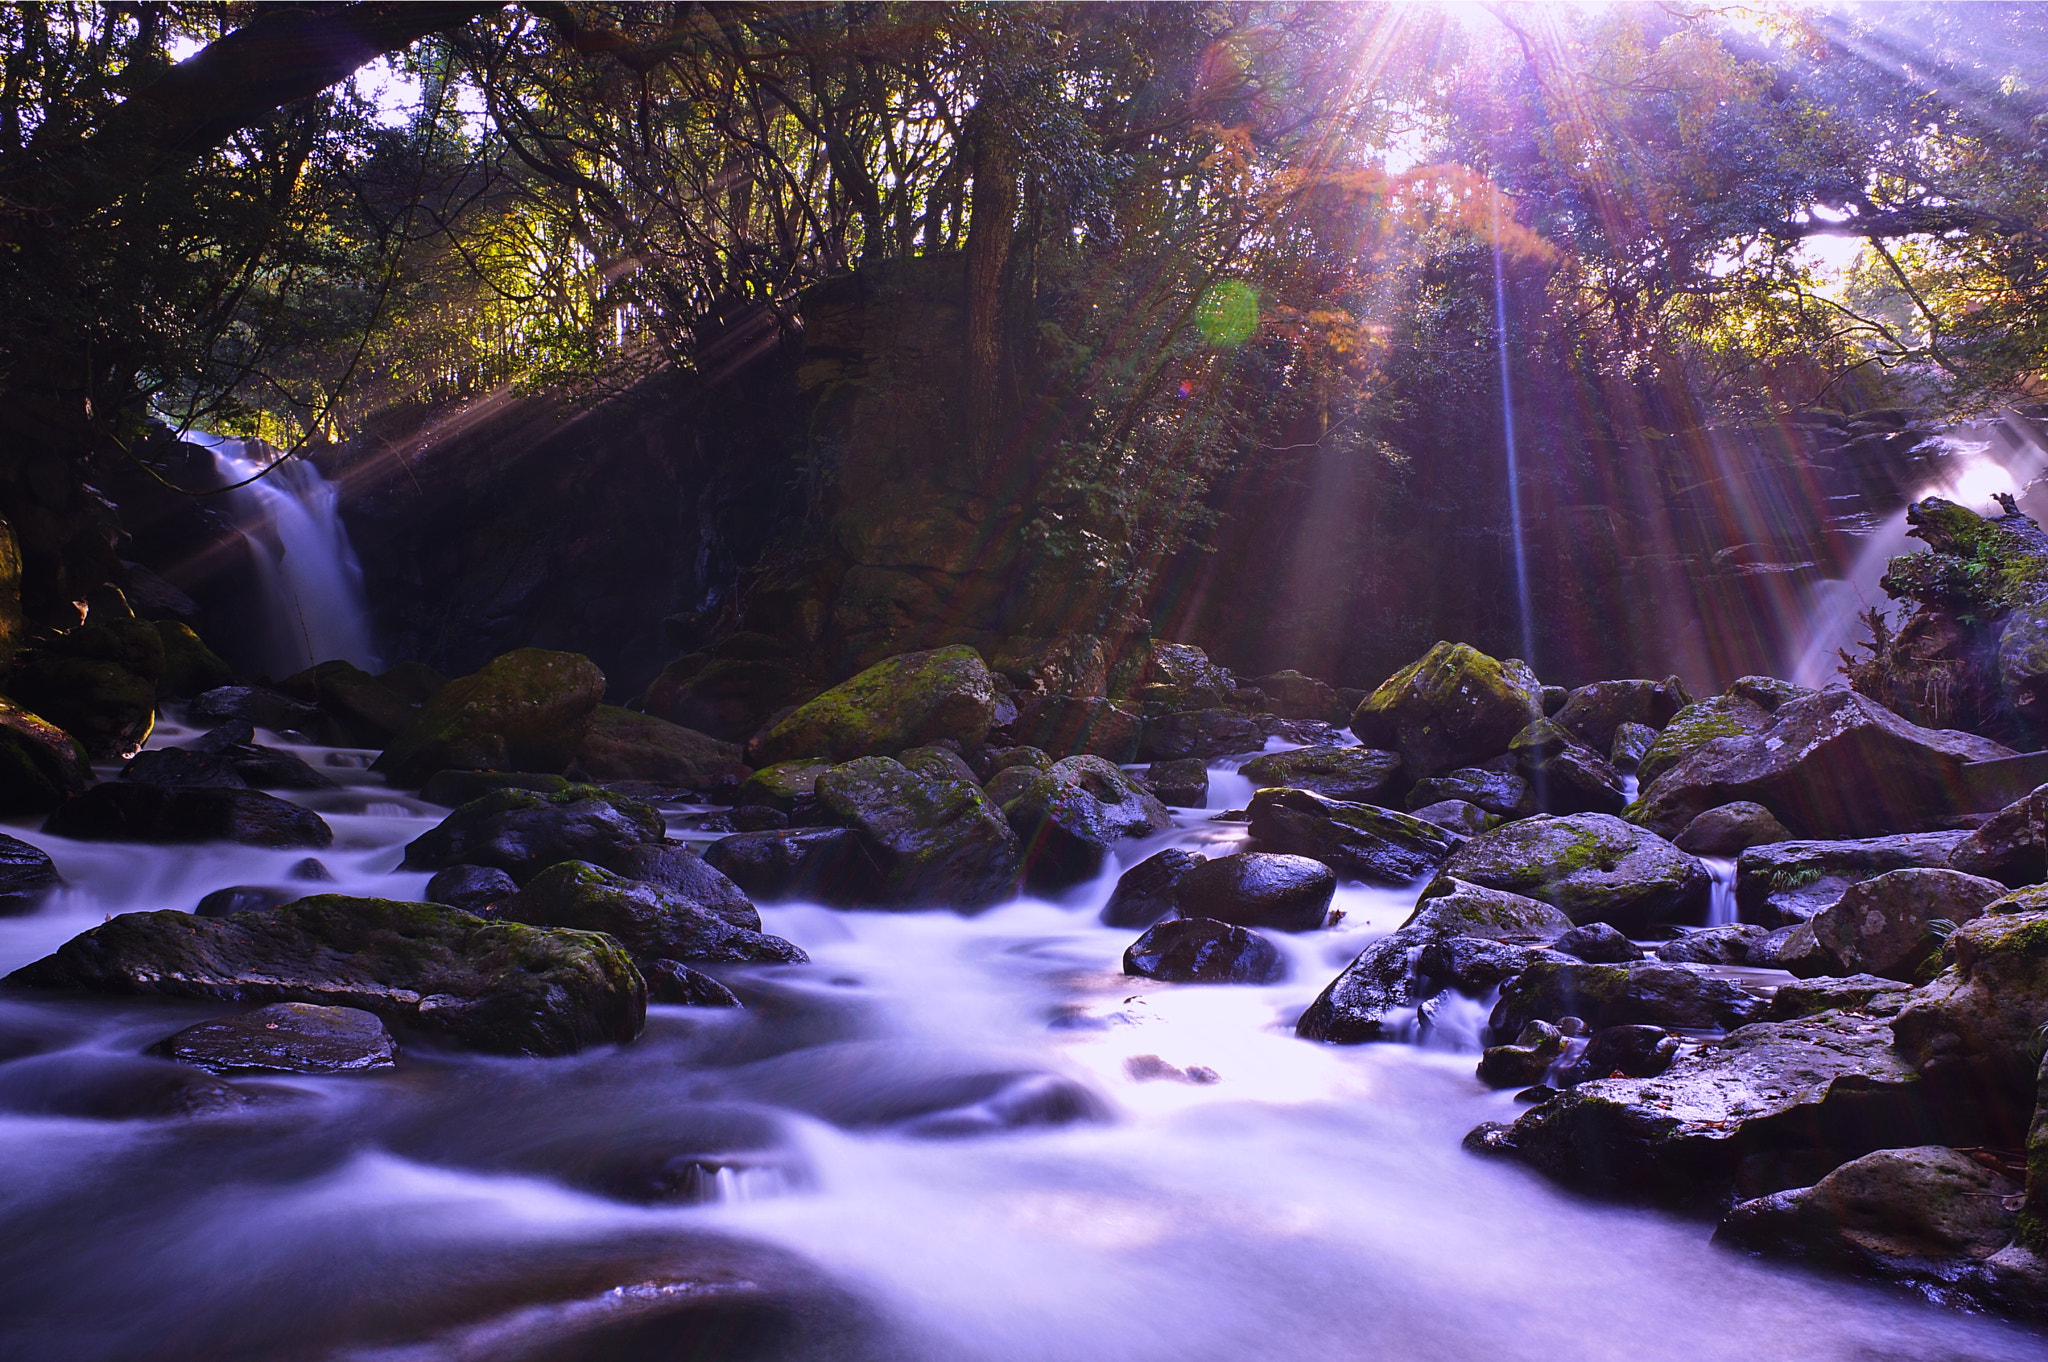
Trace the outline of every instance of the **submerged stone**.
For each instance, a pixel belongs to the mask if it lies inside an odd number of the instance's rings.
[[[348,1007],[282,1001],[235,1016],[203,1022],[177,1032],[151,1048],[166,1057],[213,1072],[357,1073],[394,1067],[398,1049],[383,1021],[370,1012]]]

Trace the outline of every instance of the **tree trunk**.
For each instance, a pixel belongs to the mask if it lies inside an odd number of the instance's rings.
[[[971,222],[965,252],[966,331],[964,424],[967,448],[978,466],[989,463],[999,440],[1003,416],[1001,396],[1004,358],[1004,297],[1008,263],[1013,248],[1019,202],[1016,149],[1007,131],[977,108],[970,133],[975,151]]]

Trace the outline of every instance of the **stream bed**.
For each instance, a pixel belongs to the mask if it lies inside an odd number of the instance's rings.
[[[1124,977],[1119,960],[1135,933],[1096,924],[1117,867],[1061,902],[1025,900],[980,914],[841,912],[796,903],[762,908],[765,928],[803,946],[811,965],[718,969],[744,1010],[653,1007],[637,1044],[544,1061],[468,1055],[408,1035],[398,1069],[359,1077],[233,1080],[233,1102],[187,1116],[92,1120],[38,1109],[39,1097],[95,1072],[131,1086],[144,1047],[222,1008],[157,1001],[0,993],[0,1359],[899,1359],[905,1362],[1298,1362],[1314,1359],[1934,1361],[2048,1357],[2038,1334],[1904,1295],[1711,1248],[1709,1222],[1585,1199],[1459,1147],[1466,1130],[1518,1108],[1474,1079],[1472,1050],[1399,1045],[1329,1048],[1294,1039],[1292,1020],[1363,944],[1406,917],[1413,892],[1341,887],[1336,929],[1280,938],[1291,976],[1270,987],[1172,986]],[[49,850],[69,883],[33,915],[0,921],[0,972],[21,966],[118,911],[190,907],[214,888],[289,882],[304,852],[67,842],[22,822],[6,829]],[[369,754],[296,746],[343,787],[297,796],[335,827],[323,891],[417,898],[428,875],[396,870],[404,844],[445,815],[360,769]],[[1125,866],[1167,844],[1232,848],[1243,828],[1179,810],[1172,833],[1122,849]],[[1211,807],[1242,803],[1247,783],[1219,768]],[[152,746],[191,736],[167,725]]]

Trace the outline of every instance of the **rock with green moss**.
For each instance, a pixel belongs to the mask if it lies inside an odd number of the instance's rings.
[[[1309,790],[1333,799],[1351,802],[1377,802],[1390,793],[1401,767],[1400,754],[1363,747],[1323,745],[1261,755],[1245,763],[1239,770],[1257,788],[1292,788]]]
[[[604,781],[638,781],[702,792],[719,792],[729,796],[751,773],[738,746],[655,717],[601,704],[594,710],[572,765],[588,779]]]
[[[1445,864],[1439,883],[1461,880],[1535,898],[1556,906],[1576,923],[1605,922],[1635,936],[1654,925],[1705,920],[1712,880],[1704,865],[1659,837],[1610,815],[1589,813],[1567,816],[1539,816],[1510,823],[1466,842]]]
[[[1552,719],[1539,719],[1518,733],[1509,745],[1520,773],[1529,783],[1539,807],[1545,812],[1565,814],[1586,812],[1619,813],[1627,803],[1621,775],[1600,754],[1577,739],[1573,732]]]
[[[842,763],[858,757],[888,755],[943,740],[953,740],[965,748],[980,746],[995,718],[995,681],[977,651],[962,644],[888,658],[807,702],[756,739],[749,751],[760,766],[805,757]]]
[[[1627,812],[1628,818],[1664,835],[1676,836],[1697,814],[1737,799],[1761,804],[1795,833],[1814,838],[1855,838],[1930,829],[1970,808],[1961,770],[1966,764],[2013,755],[2008,748],[1970,733],[1920,728],[1854,691],[1833,688],[1787,701],[1778,708],[1767,731],[1709,740],[1655,777]]]
[[[0,817],[47,813],[84,791],[94,779],[85,750],[68,732],[13,703],[0,697]]]
[[[790,815],[813,806],[817,778],[835,763],[810,760],[794,760],[778,763],[755,771],[741,784],[735,800],[736,806],[762,806]]]
[[[601,932],[622,944],[638,964],[663,959],[699,963],[807,963],[808,955],[785,939],[736,926],[679,891],[627,878],[584,861],[557,863],[528,882],[517,894],[496,904],[499,918],[535,926]]]
[[[1439,642],[1422,658],[1390,677],[1360,703],[1352,717],[1352,730],[1365,746],[1399,752],[1407,780],[1421,780],[1504,753],[1515,734],[1542,716],[1540,683],[1520,660],[1499,661],[1465,644]]]
[[[1819,913],[1811,920],[1818,947],[1826,953],[1836,972],[1850,974],[1866,973],[1913,983],[1930,978],[1941,968],[1942,934],[1981,915],[1986,905],[2006,895],[2006,887],[1995,881],[1936,867],[1895,870],[1849,887],[1837,902]]]
[[[1401,927],[1371,944],[1326,988],[1296,1022],[1298,1036],[1341,1045],[1395,1039],[1418,1018],[1417,1009],[1429,999],[1477,980],[1427,976],[1421,968],[1424,949],[1468,937],[1522,948],[1540,948],[1571,928],[1571,920],[1551,906],[1525,897],[1466,883],[1451,883],[1443,894],[1422,900]]]
[[[1621,726],[1633,723],[1660,731],[1691,701],[1683,682],[1674,676],[1661,681],[1635,679],[1598,682],[1574,689],[1552,717],[1585,745],[1602,752],[1609,751]]]
[[[1575,960],[1537,962],[1504,985],[1489,1022],[1493,1035],[1516,1035],[1533,1020],[1554,1023],[1567,1016],[1580,1018],[1594,1029],[1641,1024],[1699,1030],[1735,1027],[1764,1015],[1765,1000],[1697,967],[1663,962],[1595,963]]]
[[[1892,1022],[1900,1047],[1926,1075],[1956,1094],[1957,1105],[1981,1107],[1989,1119],[2008,1130],[2022,1130],[2033,1107],[2035,1079],[2040,1062],[2044,1021],[2048,1021],[2048,887],[2019,890],[1990,904],[1984,914],[1948,935],[1943,958],[1951,962],[1931,983],[1920,989]]]
[[[1440,826],[1406,814],[1368,804],[1334,800],[1304,789],[1263,789],[1256,792],[1248,808],[1250,832],[1257,849],[1307,856],[1323,862],[1341,875],[1379,884],[1406,885],[1441,868],[1460,839]]]
[[[1848,887],[1900,869],[1950,866],[1956,850],[1967,841],[1969,834],[1953,830],[1859,839],[1778,841],[1743,849],[1737,860],[1735,894],[1741,920],[1775,928],[1808,921],[1841,898]]]
[[[158,695],[167,698],[188,699],[209,690],[234,684],[233,670],[200,637],[189,625],[178,621],[158,620],[151,622],[163,645],[164,655],[163,671],[157,686]]]
[[[1100,870],[1117,840],[1160,834],[1172,824],[1161,801],[1106,758],[1085,755],[1063,759],[1044,771],[1012,766],[1009,771],[1027,771],[1015,793],[1001,803],[1002,813],[1019,839],[1025,885],[1037,891],[1054,891],[1093,877]]]
[[[1356,705],[1346,705],[1335,688],[1322,681],[1292,669],[1287,669],[1254,679],[1249,683],[1263,694],[1267,711],[1283,718],[1326,722],[1340,727],[1348,724]]]
[[[1688,704],[1678,711],[1639,760],[1637,774],[1642,787],[1646,789],[1661,774],[1710,741],[1719,738],[1761,733],[1771,725],[1771,714],[1745,695],[1724,694]]]
[[[9,695],[18,703],[74,736],[93,759],[130,756],[145,742],[154,724],[157,683],[165,671],[164,643],[152,623],[131,619],[115,619],[102,623],[83,624],[19,654],[8,682]]]
[[[1015,895],[1021,872],[1020,844],[1001,811],[971,782],[938,768],[914,770],[891,758],[872,756],[841,764],[817,778],[816,793],[821,816],[834,825],[854,830],[877,873],[876,906],[979,908]]]
[[[2016,513],[1989,519],[1941,497],[1928,497],[1907,507],[1908,534],[1926,541],[1930,551],[1893,557],[1880,584],[1893,597],[1989,618],[2011,608],[2032,603],[2048,578],[2048,537],[2028,518]]]
[[[1955,870],[1994,879],[2014,888],[2048,880],[2048,785],[2043,785],[2001,809],[1969,833],[1951,850],[1947,864]]]
[[[633,1040],[644,1024],[645,986],[625,950],[608,936],[487,920],[439,905],[321,894],[265,912],[206,918],[176,911],[123,914],[74,938],[58,951],[7,976],[7,985],[248,1003],[299,1002],[361,1009],[395,1025],[441,1035],[471,1048],[498,1053],[544,1056]]]
[[[582,654],[527,648],[500,655],[477,672],[447,683],[393,741],[373,766],[398,783],[417,785],[441,769],[563,771],[574,757],[606,688],[603,673]]]
[[[407,845],[403,868],[433,870],[464,864],[503,870],[523,885],[549,866],[565,861],[583,861],[626,870],[641,848],[661,846],[667,837],[661,813],[650,805],[592,786],[573,786],[555,793],[503,788],[456,808],[442,822]]]

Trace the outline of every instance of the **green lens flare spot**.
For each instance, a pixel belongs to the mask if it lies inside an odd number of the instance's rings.
[[[1244,282],[1225,280],[1212,285],[1204,294],[1197,308],[1195,321],[1204,342],[1217,346],[1238,346],[1249,340],[1256,330],[1259,318],[1259,303],[1256,291]]]

